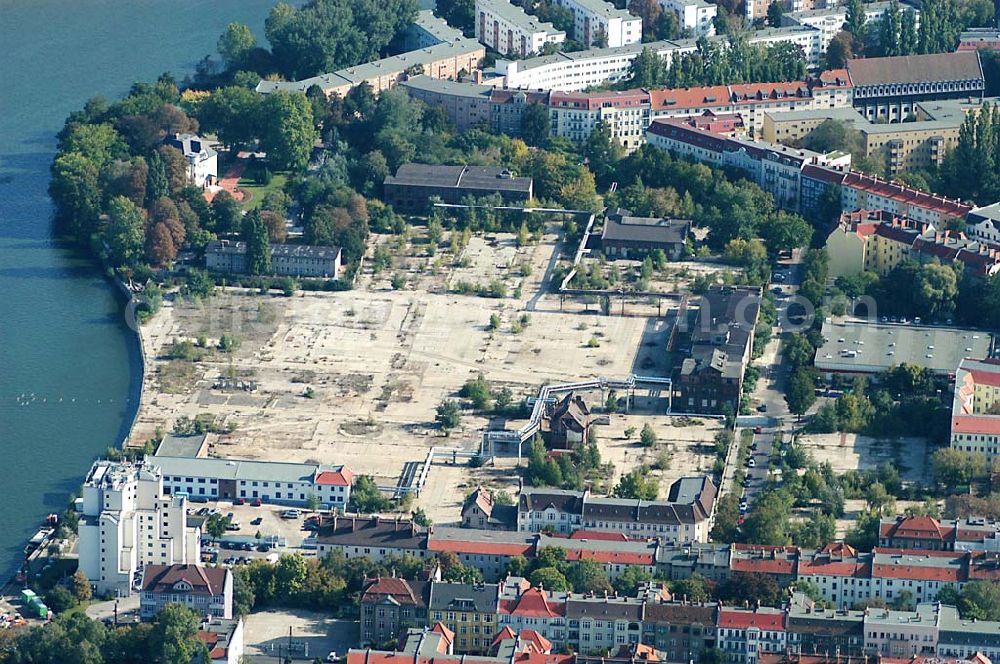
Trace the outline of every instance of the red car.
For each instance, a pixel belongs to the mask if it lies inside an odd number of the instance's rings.
[[[234,502],[235,505],[244,505],[246,501],[245,500],[244,498],[240,497],[241,498],[237,498]]]
[[[262,500],[259,498],[257,498],[252,501],[251,505],[255,507],[260,507],[262,504]]]

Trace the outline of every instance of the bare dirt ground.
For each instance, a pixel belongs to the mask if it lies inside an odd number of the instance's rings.
[[[416,239],[395,247],[392,264],[378,273],[366,269],[353,291],[330,293],[300,292],[289,298],[239,289],[224,289],[205,303],[168,298],[160,312],[143,329],[144,348],[150,363],[140,415],[132,435],[133,444],[151,437],[156,429],[170,430],[180,416],[211,418],[221,432],[212,436],[212,455],[346,464],[358,473],[372,474],[381,485],[395,485],[406,465],[422,462],[432,445],[476,450],[488,419],[465,410],[460,427],[444,438],[434,421],[435,409],[446,398],[454,398],[463,383],[481,372],[494,388],[510,387],[516,399],[535,394],[541,384],[605,376],[625,377],[643,363],[643,374],[666,370],[659,351],[666,327],[664,319],[599,315],[596,309],[560,308],[560,298],[543,292],[559,237],[546,234],[539,243],[517,248],[512,235],[495,234],[489,241],[472,238],[460,256],[430,251]],[[711,442],[714,426],[677,428],[662,414],[656,417],[612,415],[610,425],[598,427],[603,456],[614,463],[617,473],[670,456],[669,470],[662,471],[663,496],[671,479],[711,468],[711,452],[699,453],[697,445]],[[509,462],[473,473],[460,458],[456,464],[436,463],[418,505],[440,516],[438,523],[457,519],[457,508],[470,486],[500,474],[509,487],[516,480]],[[492,298],[448,292],[454,262],[464,279],[480,285],[498,279],[507,289],[507,298]],[[630,425],[639,431],[646,420],[654,423],[661,442],[652,451],[639,447],[637,434],[627,441],[622,433]],[[173,341],[202,341],[195,360],[166,359]],[[228,354],[215,348],[224,333],[240,340],[239,348]],[[404,275],[406,286],[394,291],[388,283],[394,274]],[[492,314],[499,316],[498,329],[488,329]]]
[[[798,441],[813,457],[819,463],[829,462],[835,472],[840,473],[850,470],[864,470],[888,463],[895,465],[904,480],[925,483],[931,481],[927,471],[930,467],[927,439],[918,438],[907,438],[896,440],[884,440],[856,434],[842,433],[830,434],[800,434]]]

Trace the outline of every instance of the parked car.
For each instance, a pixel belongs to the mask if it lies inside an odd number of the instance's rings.
[[[261,524],[263,519],[261,518],[263,517],[258,516],[251,520],[250,524],[255,526]]]
[[[232,521],[227,525],[226,529],[229,531],[238,531],[241,527],[239,522],[237,521]]]
[[[259,498],[254,498],[251,504],[254,507],[260,507],[262,504],[262,500]]]
[[[257,547],[257,551],[264,553],[269,552],[272,546],[268,543],[264,542],[265,543],[260,543]]]
[[[286,519],[298,519],[300,516],[300,512],[296,509],[291,509],[281,512],[281,518]]]
[[[244,498],[240,497],[235,499],[234,502],[235,505],[243,505],[247,502]]]
[[[757,410],[759,412],[763,412],[761,413],[767,412],[768,406],[767,408],[767,404],[763,404],[758,405]]]
[[[750,468],[754,468],[756,464],[755,460],[752,456],[748,461],[748,467]]]
[[[758,425],[754,427],[754,433],[757,434],[761,434],[762,432],[762,427]]]

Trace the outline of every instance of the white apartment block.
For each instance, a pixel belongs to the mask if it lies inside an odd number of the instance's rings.
[[[581,91],[589,87],[617,81],[627,76],[632,62],[644,48],[649,48],[658,54],[668,66],[675,55],[696,52],[695,40],[653,42],[644,44],[636,43],[617,48],[592,49],[580,52],[557,54],[516,61],[496,61],[496,72],[503,76],[505,87],[536,90]]]
[[[476,0],[475,37],[483,44],[504,55],[514,55],[521,57],[538,54],[547,43],[560,43],[566,40],[566,33],[558,30],[550,23],[540,21],[506,0]]]
[[[140,582],[143,568],[147,565],[193,564],[198,562],[200,551],[200,529],[187,527],[187,499],[183,496],[173,496],[163,493],[161,472],[149,465],[97,460],[92,467],[83,486],[83,511],[79,526],[79,567],[100,593],[108,592],[120,596],[129,596]]]
[[[683,30],[688,30],[693,37],[712,36],[716,33],[714,21],[717,15],[717,6],[713,3],[706,0],[659,0],[660,6],[666,11],[670,11],[677,17],[679,25]]]
[[[606,38],[606,44],[600,44],[609,48],[615,48],[641,42],[642,33],[642,18],[631,15],[627,10],[617,9],[613,4],[599,0],[554,0],[556,4],[570,10],[574,16],[574,39],[589,48],[599,45],[601,34]]]
[[[807,66],[811,68],[819,65],[821,59],[825,54],[825,49],[821,48],[820,30],[807,26],[792,25],[778,28],[768,28],[755,31],[748,35],[747,42],[751,44],[760,44],[766,46],[782,43],[792,43],[802,48]]]
[[[306,505],[314,496],[323,507],[345,510],[349,500],[354,474],[344,466],[329,466],[318,464],[215,458],[153,456],[146,460],[162,472],[164,493],[196,500],[228,500],[238,502],[251,502],[259,500],[264,503],[292,505]]]

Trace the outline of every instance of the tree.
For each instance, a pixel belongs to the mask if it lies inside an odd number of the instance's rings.
[[[217,50],[226,62],[228,68],[234,71],[240,69],[247,60],[250,53],[257,45],[256,38],[251,30],[247,25],[233,21],[227,27],[225,31],[220,37],[217,44]]]
[[[864,44],[866,31],[866,15],[864,6],[862,0],[848,0],[846,7],[846,11],[845,22],[842,29],[853,36],[854,43],[860,47]]]
[[[551,122],[547,107],[540,103],[531,103],[526,106],[522,113],[520,123],[520,134],[522,139],[531,146],[542,146],[547,142],[551,129]]]
[[[891,513],[895,511],[895,498],[889,494],[884,485],[878,482],[875,482],[867,487],[865,494],[865,498],[868,508],[880,516],[887,512]]]
[[[272,47],[274,63],[287,80],[298,80],[377,59],[396,35],[416,18],[417,3],[413,0],[312,0],[298,9],[284,3],[275,5],[265,22],[265,34]]]
[[[603,183],[613,176],[615,166],[624,155],[624,148],[612,134],[609,127],[601,122],[589,135],[582,151],[588,162],[588,166],[597,181]]]
[[[635,594],[639,585],[652,580],[652,574],[646,569],[639,566],[631,565],[626,567],[615,580],[614,587],[621,595],[626,596]]]
[[[962,618],[967,619],[994,621],[1000,620],[1000,584],[994,581],[976,580],[966,584],[961,591],[958,606]]]
[[[441,0],[435,5],[437,14],[443,18],[451,26],[460,29],[467,36],[473,36],[475,31],[475,4],[473,0]]]
[[[199,627],[199,617],[194,611],[178,604],[169,604],[162,608],[155,618],[149,634],[148,645],[150,653],[156,653],[155,661],[164,664],[189,664],[193,661],[207,661],[208,653],[206,646],[198,637]]]
[[[130,200],[123,196],[117,196],[110,201],[108,212],[109,221],[105,232],[105,236],[110,254],[109,258],[114,266],[136,267],[143,251],[144,237],[143,230],[144,222],[141,210]]]
[[[949,447],[936,450],[933,454],[932,461],[934,477],[936,481],[950,487],[967,486],[973,481],[986,475],[988,468],[984,455],[976,452],[967,452],[954,448]]]
[[[228,191],[222,190],[217,193],[211,202],[211,212],[215,233],[235,233],[241,231],[242,213],[240,204]]]
[[[83,572],[78,570],[71,578],[71,585],[72,593],[79,602],[86,602],[90,600],[92,596],[92,589],[89,580]]]
[[[827,67],[830,69],[837,69],[845,67],[848,60],[854,57],[854,40],[850,33],[845,31],[841,31],[834,36],[827,47],[826,60]]]
[[[287,238],[287,229],[286,222],[283,216],[277,212],[272,211],[262,208],[260,215],[266,229],[269,242],[279,244],[284,243]]]
[[[754,604],[759,601],[763,606],[771,606],[780,605],[782,598],[782,591],[773,575],[761,573],[734,572],[726,581],[719,584],[716,590],[717,596],[724,601],[737,605],[741,605],[745,603]]]
[[[700,575],[696,572],[691,577],[671,582],[671,589],[674,595],[683,598],[691,602],[707,602],[710,598],[707,581]]]
[[[768,491],[758,497],[755,501],[752,509],[746,517],[742,527],[744,539],[747,543],[770,545],[786,545],[789,540],[789,519],[791,512],[791,498],[783,491]]]
[[[891,56],[903,55],[900,42],[901,22],[901,11],[898,0],[890,0],[890,4],[883,13],[878,25],[878,43],[880,55]]]
[[[666,67],[663,60],[656,51],[648,47],[644,47],[630,65],[628,81],[630,86],[651,88],[664,85],[666,76]]]
[[[101,192],[99,186],[99,169],[94,162],[78,152],[60,153],[52,164],[49,192],[55,204],[57,220],[66,228],[80,239],[87,239],[96,225],[101,203]]]
[[[646,422],[643,427],[640,434],[640,441],[643,447],[652,447],[657,443],[658,437],[650,423]]]
[[[766,19],[769,26],[777,28],[777,27],[781,27],[784,11],[782,3],[777,0],[772,0],[767,10]]]
[[[312,107],[304,94],[279,91],[267,95],[262,103],[260,141],[262,149],[267,153],[268,162],[274,169],[298,171],[303,170],[307,164],[317,136],[313,122]]]
[[[459,392],[459,396],[470,400],[474,408],[478,410],[488,409],[492,397],[489,383],[485,379],[481,372],[475,379],[470,379],[463,385]]]
[[[812,228],[801,216],[780,211],[766,224],[760,228],[760,234],[771,254],[777,254],[784,251],[790,251],[797,248],[809,246],[813,233]]]
[[[351,502],[354,510],[363,513],[374,513],[385,511],[390,505],[389,501],[384,497],[371,476],[365,475],[357,477],[352,488],[351,497]]]
[[[271,250],[268,231],[260,211],[256,209],[244,216],[242,224],[242,236],[247,248],[246,257],[246,271],[252,275],[266,275],[272,273],[271,256]]]
[[[717,647],[713,647],[702,650],[699,654],[698,664],[724,664],[726,661],[725,653]]]
[[[862,138],[860,132],[852,127],[848,122],[841,120],[829,119],[824,121],[811,131],[805,139],[804,144],[808,149],[823,153],[839,150],[856,155],[862,155]]]
[[[261,109],[263,102],[262,97],[252,90],[242,86],[228,86],[215,91],[199,105],[197,114],[203,130],[214,131],[222,143],[228,146],[244,145],[253,141],[259,134],[261,122]]]
[[[437,406],[435,420],[444,432],[446,436],[449,435],[451,430],[459,426],[461,419],[461,415],[458,403],[452,400],[446,400]]]
[[[613,592],[613,588],[602,563],[589,559],[582,559],[566,566],[564,574],[574,592],[602,594],[606,592]]]
[[[816,399],[815,390],[815,380],[813,372],[808,367],[802,366],[795,370],[789,380],[785,398],[791,412],[800,417],[812,406]]]
[[[541,567],[531,572],[528,578],[532,586],[543,587],[549,591],[568,591],[573,589],[566,577],[555,567]]]
[[[225,534],[231,522],[230,518],[220,513],[216,513],[209,516],[205,523],[205,530],[212,538],[215,542]]]
[[[164,223],[157,223],[152,229],[147,239],[146,256],[150,263],[154,265],[163,266],[167,265],[175,259],[177,254],[177,250],[170,232]]]
[[[71,609],[77,605],[77,601],[71,592],[62,586],[57,585],[44,594],[45,603],[54,613],[59,614]]]
[[[629,498],[649,500],[656,500],[659,492],[658,478],[648,476],[648,469],[638,468],[622,476],[614,491],[614,496],[621,498]]]
[[[718,542],[730,542],[735,541],[738,533],[739,507],[739,499],[735,493],[729,492],[722,497],[718,502],[714,524],[711,533],[711,540]]]

